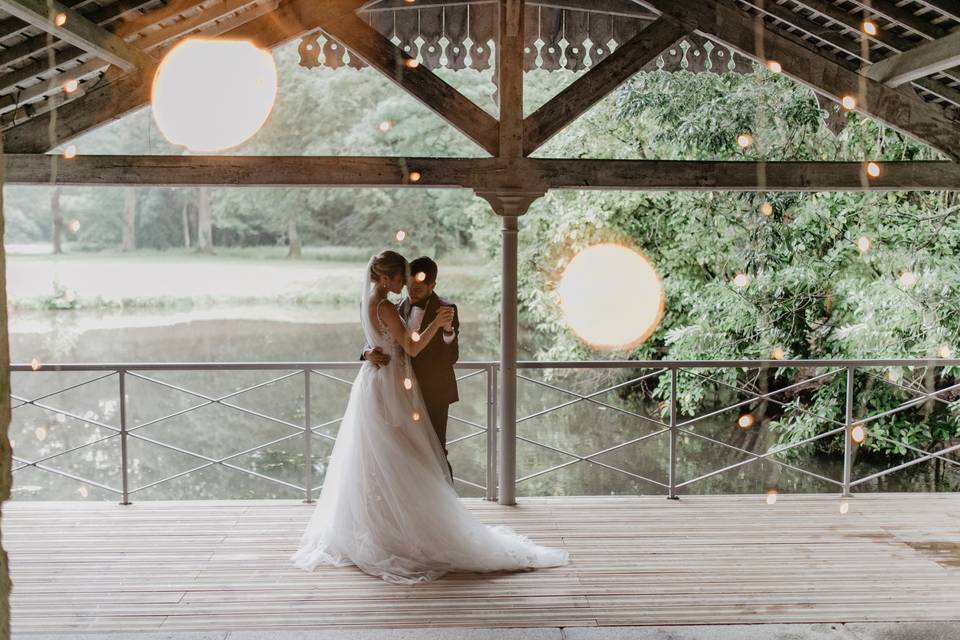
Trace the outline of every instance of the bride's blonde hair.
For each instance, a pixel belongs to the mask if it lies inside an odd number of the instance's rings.
[[[409,268],[408,262],[405,257],[398,253],[390,250],[385,250],[378,254],[371,260],[369,268],[369,278],[371,282],[377,282],[381,276],[393,277],[399,274],[406,275]]]

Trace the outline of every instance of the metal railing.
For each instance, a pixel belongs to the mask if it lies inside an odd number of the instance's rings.
[[[518,380],[570,398],[517,418],[518,425],[584,402],[652,426],[653,431],[584,455],[519,433],[514,440],[498,442],[498,362],[465,362],[456,364],[460,381],[483,375],[485,382],[485,424],[451,413],[450,420],[472,428],[472,433],[448,441],[448,446],[484,435],[485,439],[484,484],[457,477],[458,481],[482,491],[487,500],[497,500],[498,461],[515,460],[518,441],[566,456],[571,460],[518,478],[515,470],[503,469],[516,485],[582,461],[660,487],[669,499],[678,499],[678,490],[762,459],[833,485],[847,497],[854,487],[934,458],[956,467],[960,463],[947,456],[960,448],[960,443],[931,452],[900,442],[894,443],[914,453],[919,457],[856,479],[852,477],[853,452],[857,444],[854,429],[930,402],[950,403],[941,396],[960,391],[960,383],[930,391],[867,374],[912,396],[894,408],[855,418],[855,374],[856,370],[898,367],[959,367],[960,359],[893,359],[885,360],[781,360],[525,362],[518,363]],[[36,369],[30,364],[11,364],[11,372],[82,372],[104,374],[31,398],[12,393],[15,422],[17,408],[33,407],[97,426],[109,432],[106,436],[30,461],[14,454],[14,472],[30,467],[86,483],[120,496],[122,504],[130,504],[130,495],[197,471],[217,465],[302,492],[305,502],[313,502],[315,493],[311,446],[315,437],[334,442],[336,437],[320,430],[340,422],[342,415],[314,425],[311,410],[312,376],[349,387],[353,383],[331,372],[358,369],[360,362],[283,362],[275,363],[188,363],[46,364]],[[821,433],[758,453],[694,431],[696,424],[759,401],[787,407],[776,396],[844,374],[845,408],[843,421],[819,415],[797,406],[790,407],[826,423],[829,428]],[[213,405],[283,425],[293,432],[224,457],[213,457],[143,435],[144,428]],[[132,438],[197,458],[201,464],[134,488],[129,487],[128,443]],[[114,438],[120,438],[120,488],[84,478],[47,464],[50,460]],[[230,401],[240,395],[299,375],[303,380],[303,424],[296,423],[247,408]],[[51,405],[48,398],[116,376],[120,425],[115,425]],[[295,438],[301,438],[305,465],[302,486],[233,464],[231,460]],[[199,404],[135,424],[129,424],[127,380],[131,377],[202,400]],[[221,395],[203,393],[159,379],[150,372],[181,372],[261,371],[282,373],[267,380]],[[668,438],[667,478],[657,480],[597,459],[606,454],[662,435]],[[708,442],[744,455],[748,458],[682,481],[678,476],[678,439],[680,435]],[[600,400],[600,396],[666,375],[670,377],[667,421]],[[682,421],[678,405],[678,376],[684,372],[746,397]],[[801,468],[773,456],[840,434],[844,437],[842,477],[835,479]],[[813,370],[815,374],[798,382],[766,392],[744,385],[730,384],[708,374],[726,368],[757,370],[783,368]],[[548,370],[626,370],[643,372],[589,393],[578,392],[554,382],[537,379],[529,371]],[[872,438],[893,443],[882,434],[871,432]]]

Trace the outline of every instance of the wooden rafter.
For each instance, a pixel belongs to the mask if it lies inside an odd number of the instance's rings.
[[[960,64],[960,30],[938,39],[930,41],[917,47],[883,60],[872,65],[867,72],[867,77],[891,87],[896,87],[908,82],[936,73]]]
[[[633,18],[652,19],[657,18],[649,11],[644,9],[631,0],[526,0],[525,5],[531,6],[578,11]],[[385,11],[406,10],[414,10],[467,4],[471,5],[496,4],[498,0],[419,0],[413,3],[403,0],[382,0],[361,9],[361,13],[373,13]]]
[[[618,48],[584,75],[526,118],[524,136],[524,153],[529,155],[548,140],[638,71],[652,59],[690,32],[691,28],[669,17],[662,17]]]
[[[353,13],[335,16],[319,11],[316,16],[317,25],[327,34],[410,94],[492,155],[497,155],[499,147],[499,126],[496,120],[482,109],[448,84],[410,57]]]
[[[146,54],[72,9],[52,0],[0,0],[0,8],[33,26],[127,71],[150,66],[153,62]]]
[[[838,102],[846,95],[857,98],[857,110],[878,120],[888,126],[920,140],[956,159],[960,158],[960,124],[948,118],[941,108],[926,102],[905,88],[890,88],[847,69],[830,59],[796,43],[767,25],[759,27],[751,17],[725,3],[714,0],[691,0],[680,7],[670,0],[643,0],[669,15],[696,20],[697,31],[765,64],[770,59],[782,64],[783,73]]]
[[[767,192],[960,190],[960,164],[949,162],[880,162],[881,176],[868,179],[863,162],[776,162],[613,160],[382,157],[250,156],[79,156],[71,160],[48,154],[6,154],[6,182],[10,184],[41,185],[55,183],[64,185],[137,186],[182,186],[409,187],[414,188],[457,187],[492,193],[515,190],[520,175],[529,191],[556,189],[604,189],[658,191],[749,191]],[[408,178],[413,169],[421,175],[415,184]]]

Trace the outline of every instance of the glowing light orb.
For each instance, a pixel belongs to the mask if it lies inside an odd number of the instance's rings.
[[[412,380],[409,378],[405,378],[403,383],[406,390],[411,390],[413,386]]]
[[[741,273],[737,273],[733,279],[733,285],[738,289],[742,289],[746,287],[750,284],[750,278],[747,274]]]
[[[380,131],[385,133],[389,131],[394,125],[393,121],[386,120],[381,122],[378,127]]]
[[[77,153],[77,147],[73,144],[69,144],[65,149],[63,155],[64,159],[72,159],[76,157]]]
[[[272,55],[249,42],[233,40],[190,38],[176,45],[162,60],[153,82],[151,102],[154,118],[161,132],[171,143],[184,146],[193,151],[212,152],[235,146],[247,140],[260,129],[271,112],[277,93],[277,70]]]
[[[878,31],[877,25],[871,21],[867,20],[862,23],[862,30],[867,34],[873,36],[877,35]]]
[[[411,69],[417,68],[419,65],[419,61],[414,58],[407,58],[404,62],[405,66]]]
[[[856,108],[857,104],[856,100],[853,96],[847,95],[841,99],[841,104],[844,108],[848,110],[852,110]]]
[[[869,251],[872,246],[872,242],[869,238],[865,236],[861,236],[856,240],[856,245],[860,253],[865,253]]]
[[[780,360],[784,359],[786,355],[786,352],[783,346],[779,346],[774,348],[771,355],[772,355],[773,359]]]
[[[76,233],[79,231],[80,227],[80,221],[76,219],[75,219],[69,223],[69,229],[72,233]]]
[[[867,174],[872,178],[876,178],[880,176],[880,169],[879,165],[875,162],[867,162],[866,170]]]
[[[421,271],[416,274],[415,279],[418,282],[425,282],[427,275],[425,272]]]
[[[64,90],[68,93],[72,93],[78,89],[79,83],[77,79],[71,79],[64,84]]]
[[[420,414],[416,412],[414,413],[413,413],[412,417],[414,421],[419,421],[420,419]]]
[[[772,489],[767,491],[766,503],[771,506],[777,502],[778,491]]]
[[[41,364],[39,360],[37,358],[33,358],[31,362],[31,369],[35,371],[39,370],[41,368]]]
[[[403,230],[398,230],[395,237],[398,242],[403,242],[403,241],[406,237],[406,232]]]
[[[782,72],[782,65],[778,62],[774,60],[770,60],[767,64],[769,70],[774,74],[778,74]]]
[[[39,441],[43,441],[47,438],[48,430],[46,426],[40,425],[35,430],[35,436]]]
[[[848,513],[849,509],[849,503],[846,499],[842,499],[840,503],[839,510],[840,514],[844,515]]]
[[[918,277],[914,272],[906,271],[901,273],[899,277],[900,284],[905,287],[910,287],[917,283]]]
[[[88,497],[89,493],[88,489],[84,486],[82,486],[77,489],[77,492],[80,496],[84,498]]]
[[[408,176],[411,183],[412,182],[418,182],[421,180],[422,176],[420,172],[416,171],[411,171]]]
[[[744,414],[739,417],[737,423],[740,428],[746,429],[751,427],[754,423],[754,417],[750,414]]]
[[[858,424],[853,427],[851,431],[851,438],[855,443],[860,444],[865,440],[865,429],[863,425]]]
[[[418,332],[414,331],[411,336],[412,341],[415,342],[419,342],[421,338],[421,336]]]
[[[663,287],[653,266],[643,255],[628,247],[610,243],[592,245],[578,253],[569,263],[562,274],[558,288],[560,303],[567,324],[581,340],[596,349],[629,349],[641,343],[655,330],[663,314],[665,299]]]
[[[62,26],[66,23],[67,19],[66,13],[57,13],[54,19],[55,26]]]
[[[774,213],[774,208],[771,202],[765,202],[761,204],[760,210],[761,214],[768,217]]]
[[[950,359],[952,356],[952,350],[949,346],[943,345],[945,346],[941,346],[938,353],[939,353],[940,358],[946,359]]]
[[[753,143],[753,136],[747,133],[743,133],[737,136],[737,142],[738,146],[744,149],[750,147]]]

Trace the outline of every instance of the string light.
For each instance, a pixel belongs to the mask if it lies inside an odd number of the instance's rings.
[[[48,434],[48,430],[46,426],[40,425],[35,430],[35,437],[40,441],[44,441]]]
[[[33,358],[31,362],[31,367],[33,371],[38,371],[41,367],[41,363],[37,358]]]
[[[776,489],[771,489],[767,491],[766,502],[768,505],[772,505],[776,504],[777,500],[778,493]]]
[[[750,147],[753,143],[753,137],[748,133],[740,133],[737,138],[737,145],[743,149]]]
[[[754,423],[754,417],[750,414],[744,414],[739,417],[738,422],[738,427],[745,429],[750,428]]]
[[[403,241],[406,237],[406,232],[403,230],[398,230],[395,237],[398,242],[403,242]]]
[[[82,486],[77,489],[77,493],[79,493],[81,497],[85,498],[88,497],[89,493],[88,489],[84,486]]]
[[[56,15],[54,19],[55,26],[62,26],[66,23],[67,19],[66,14],[61,12]]]
[[[772,350],[772,355],[773,359],[780,360],[784,360],[786,353],[784,347],[778,346]]]
[[[733,279],[733,283],[736,288],[742,289],[748,286],[750,282],[750,278],[747,274],[741,273],[737,273]]]
[[[865,439],[866,432],[865,428],[862,424],[854,425],[851,431],[851,438],[854,442],[858,444],[862,444]]]
[[[80,227],[80,221],[77,219],[75,219],[69,223],[69,229],[72,233],[76,233],[79,231]]]
[[[873,36],[877,35],[878,31],[877,25],[871,21],[867,20],[862,23],[862,30],[867,34]]]
[[[913,272],[909,271],[905,271],[900,274],[899,279],[900,282],[903,287],[911,287],[916,283],[918,279],[917,275]]]
[[[871,249],[872,245],[872,241],[866,236],[861,236],[856,240],[856,245],[861,254],[866,253]]]
[[[72,159],[76,157],[77,153],[77,147],[73,144],[69,144],[65,149],[63,155],[64,159]]]
[[[394,124],[391,120],[386,120],[381,122],[378,127],[380,131],[385,133],[389,131],[389,130],[393,128]]]
[[[420,419],[420,415],[418,412],[414,412],[412,416],[413,420],[415,421],[419,421]]]
[[[760,210],[761,214],[768,217],[772,215],[774,211],[774,208],[771,202],[767,201],[761,204]]]
[[[782,71],[782,65],[778,62],[774,60],[770,60],[767,64],[768,68],[772,73],[776,74],[780,74]]]
[[[425,282],[427,275],[425,272],[421,271],[416,274],[415,279],[418,282]]]
[[[419,342],[421,338],[421,336],[418,332],[414,331],[411,335],[411,338],[413,342]]]
[[[68,93],[72,93],[78,89],[79,83],[77,79],[71,79],[64,84],[64,90]]]
[[[420,181],[422,176],[420,172],[416,171],[411,171],[409,174],[409,178],[410,182],[418,182]]]
[[[873,178],[876,178],[880,176],[880,169],[879,165],[875,162],[872,161],[867,163],[866,171],[869,176]]]
[[[946,359],[950,359],[952,356],[952,350],[948,345],[944,345],[940,347],[938,354],[939,354],[940,358]]]
[[[841,499],[839,509],[840,514],[843,515],[847,514],[849,510],[849,503],[847,499]]]
[[[406,390],[411,390],[413,386],[413,381],[409,378],[405,378],[403,383]]]
[[[841,104],[844,108],[848,110],[852,110],[856,108],[857,104],[856,100],[853,96],[847,95],[841,99]]]
[[[411,69],[416,69],[419,65],[419,61],[414,58],[407,58],[404,62],[405,66]]]

